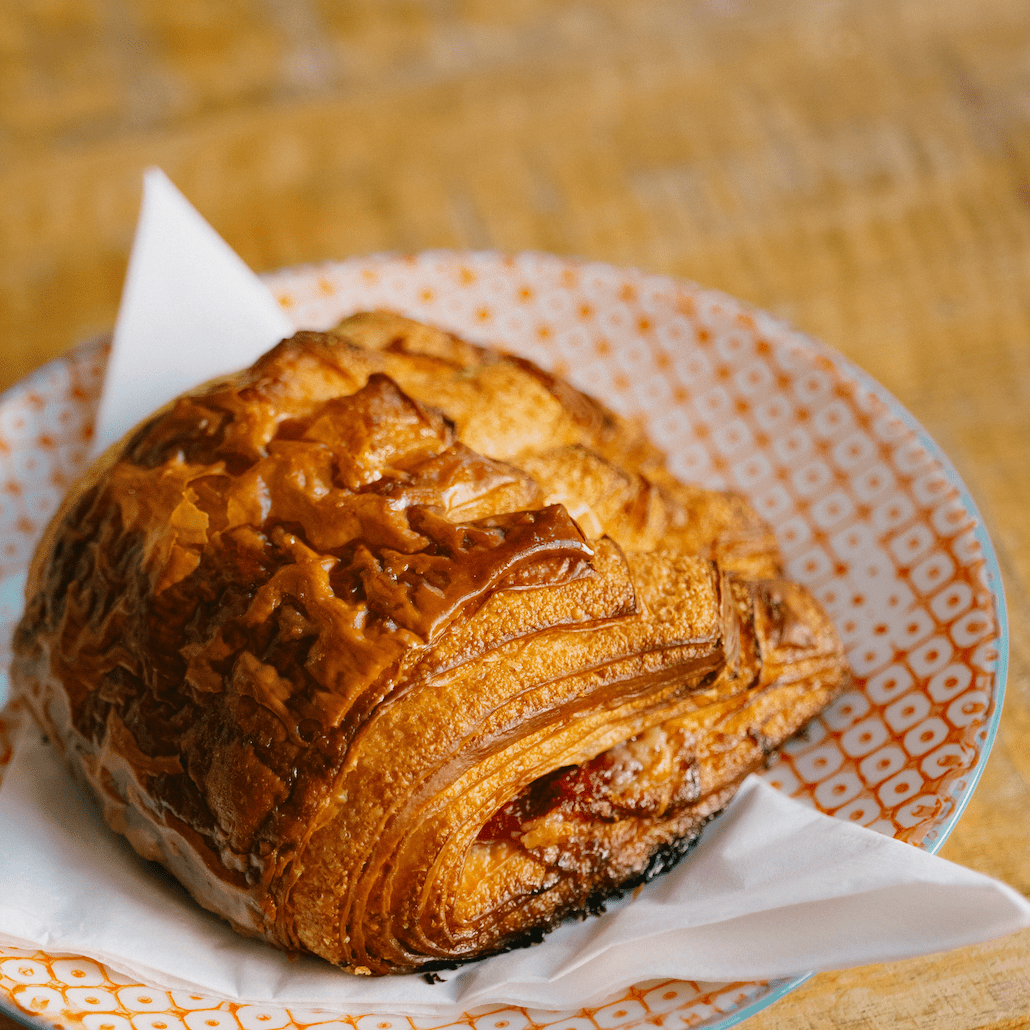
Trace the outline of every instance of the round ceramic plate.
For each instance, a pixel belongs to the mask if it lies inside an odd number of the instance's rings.
[[[626,416],[641,419],[681,479],[742,492],[776,529],[791,577],[806,583],[833,617],[847,645],[855,683],[801,738],[788,745],[765,777],[783,790],[825,812],[935,851],[948,835],[976,784],[996,730],[1004,686],[1007,640],[999,570],[987,533],[962,482],[946,458],[907,412],[874,381],[829,349],[730,297],[669,278],[535,254],[512,256],[437,252],[407,257],[381,256],[276,273],[266,280],[299,328],[326,328],[356,310],[384,307],[526,356],[567,377]],[[83,1030],[366,1030],[542,1030],[627,1030],[644,1023],[668,1028],[731,1026],[805,980],[724,984],[666,980],[640,984],[598,1007],[563,1013],[493,1007],[446,1021],[257,1007],[135,984],[87,959],[0,948],[0,1002],[17,1017]],[[42,525],[84,463],[107,352],[98,341],[48,365],[0,398],[0,584],[0,648],[6,648],[19,602],[14,594]]]

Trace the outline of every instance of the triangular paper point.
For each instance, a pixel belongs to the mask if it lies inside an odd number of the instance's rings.
[[[266,350],[293,332],[293,325],[264,284],[192,206],[160,169],[150,168],[144,175],[143,200],[113,339],[94,440],[94,453],[100,452],[169,400],[205,381],[249,365]]]

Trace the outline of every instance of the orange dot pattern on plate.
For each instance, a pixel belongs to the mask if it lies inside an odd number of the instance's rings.
[[[997,716],[1004,646],[999,587],[989,542],[957,476],[893,398],[827,348],[724,295],[677,280],[537,254],[511,255],[434,253],[364,259],[276,273],[266,280],[298,327],[327,328],[354,310],[382,307],[437,324],[477,341],[514,350],[562,373],[627,416],[641,420],[682,478],[744,493],[777,531],[790,574],[808,585],[835,619],[848,648],[855,685],[782,754],[766,775],[771,783],[820,810],[926,848],[939,846],[975,781]],[[106,353],[99,341],[49,365],[0,400],[0,578],[23,571],[41,527],[84,461]],[[90,1030],[256,1030],[329,1024],[364,1030],[423,1030],[440,1022],[233,1006],[227,1001],[160,993],[145,1004],[139,987],[113,982],[101,966],[94,985],[66,983],[50,956],[0,950],[0,988],[19,1009]],[[637,986],[599,1008],[583,1010],[545,1024],[522,1008],[464,1014],[453,1026],[506,1030],[551,1026],[558,1030],[623,1030],[641,1023],[669,1026],[716,1025],[771,996],[780,984],[705,985],[671,982]]]
[[[570,1014],[552,1013],[509,1007],[484,1007],[455,1018],[385,1016],[373,1013],[340,1015],[326,1010],[288,1008],[269,1005],[247,1005],[179,990],[164,991],[126,982],[124,978],[91,959],[55,958],[43,953],[0,948],[0,989],[18,1011],[67,1030],[614,1030],[626,1030],[639,1024],[675,1028],[700,1026],[737,1012],[767,988],[766,983],[713,985],[682,981],[656,981],[634,986],[616,1001]]]

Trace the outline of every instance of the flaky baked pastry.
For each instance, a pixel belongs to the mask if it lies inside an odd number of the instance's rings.
[[[638,428],[526,360],[481,348],[396,315],[355,315],[330,333],[299,332],[241,373],[206,385],[166,407],[101,457],[71,492],[47,531],[30,569],[27,610],[16,634],[13,683],[74,769],[99,797],[109,824],[182,881],[199,902],[245,932],[363,973],[407,972],[475,958],[533,940],[568,914],[587,911],[672,863],[752,771],[831,700],[848,678],[841,644],[828,619],[803,588],[783,579],[774,536],[741,498],[679,484]]]

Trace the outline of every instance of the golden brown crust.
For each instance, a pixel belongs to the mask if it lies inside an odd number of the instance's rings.
[[[163,409],[101,458],[66,498],[31,566],[27,609],[15,641],[14,683],[103,805],[108,821],[144,855],[166,864],[204,904],[247,933],[377,974],[494,953],[645,876],[660,858],[684,849],[745,776],[834,696],[847,678],[841,645],[825,616],[802,589],[782,580],[773,534],[740,498],[678,484],[640,430],[534,365],[390,314],[353,316],[330,334],[297,333],[240,374],[207,385]]]

